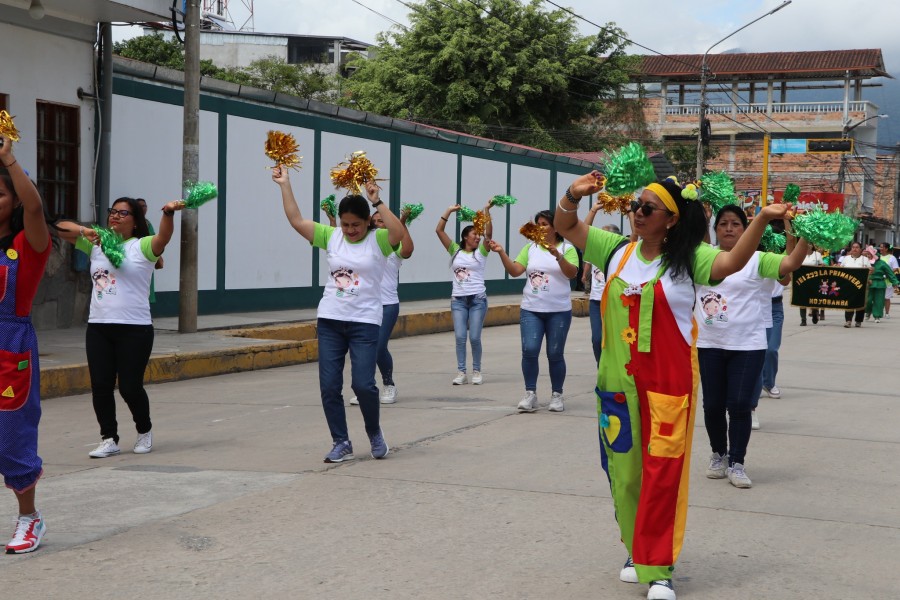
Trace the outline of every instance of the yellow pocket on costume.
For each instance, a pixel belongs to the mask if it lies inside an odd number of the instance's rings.
[[[650,412],[651,428],[648,452],[651,456],[670,458],[679,458],[684,454],[686,442],[689,404],[688,395],[674,396],[648,391],[647,396]]]
[[[31,381],[31,351],[16,353],[0,350],[0,411],[14,411],[22,407],[26,402],[30,391]]]

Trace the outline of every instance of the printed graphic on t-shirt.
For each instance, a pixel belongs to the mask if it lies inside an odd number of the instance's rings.
[[[96,269],[91,276],[94,286],[95,295],[98,301],[102,301],[105,295],[117,295],[116,276],[107,269],[101,267]]]
[[[468,268],[464,267],[455,267],[454,270],[455,279],[457,284],[461,285],[469,281],[471,273]]]
[[[549,292],[550,284],[550,278],[544,271],[536,270],[529,270],[527,275],[531,288],[532,294],[538,294],[542,292]]]
[[[710,291],[703,295],[701,299],[702,310],[705,316],[704,321],[708,326],[714,322],[728,322],[727,313],[727,299],[720,294],[714,291]]]
[[[360,278],[353,270],[349,268],[341,267],[330,273],[335,285],[337,297],[353,297],[358,296],[359,292]]]
[[[595,284],[601,285],[605,285],[605,276],[604,272],[600,269],[595,267],[593,270],[593,279]]]

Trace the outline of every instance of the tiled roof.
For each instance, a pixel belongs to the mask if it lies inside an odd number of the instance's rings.
[[[719,54],[707,55],[707,64],[711,73],[721,78],[737,77],[743,80],[766,79],[770,76],[794,79],[843,79],[845,72],[849,71],[852,78],[890,77],[885,67],[881,49],[858,49],[821,51]],[[703,55],[694,54],[690,55],[643,55],[636,79],[644,81],[663,81],[699,82]]]

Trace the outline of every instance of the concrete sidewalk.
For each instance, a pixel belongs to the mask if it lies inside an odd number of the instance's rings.
[[[518,325],[492,327],[484,333],[484,386],[450,386],[455,370],[453,333],[413,336],[392,341],[399,402],[382,407],[382,425],[393,452],[384,460],[371,460],[359,410],[348,407],[348,421],[358,460],[336,466],[321,463],[331,444],[320,404],[316,364],[305,364],[148,386],[154,425],[154,452],[132,455],[133,431],[125,404],[118,402],[123,454],[95,461],[86,455],[99,441],[89,394],[45,402],[40,433],[45,472],[37,497],[49,525],[43,546],[31,556],[0,556],[0,574],[7,597],[98,599],[130,597],[169,598],[514,599],[641,600],[648,588],[617,581],[624,555],[598,453],[596,405],[588,319],[574,319],[567,346],[566,413],[546,412],[550,390],[544,359],[537,389],[543,409],[534,414],[515,414],[522,391]],[[900,548],[900,471],[896,467],[900,443],[896,364],[900,318],[844,330],[840,313],[829,311],[825,323],[801,328],[796,310],[788,309],[778,382],[784,398],[760,400],[761,430],[753,432],[746,465],[755,487],[745,491],[703,476],[709,449],[701,417],[694,432],[690,504],[684,550],[674,577],[679,600],[844,600],[888,597],[896,587],[892,578]],[[2,514],[13,515],[12,495],[8,493]]]
[[[178,334],[178,318],[164,318],[153,321],[156,334],[153,351],[145,379],[146,383],[159,383],[238,372],[299,364],[317,360],[318,352],[315,329],[316,308],[295,310],[221,314],[198,316],[198,333]],[[42,398],[46,399],[86,392],[91,388],[84,349],[84,326],[69,329],[40,331],[38,337],[41,365]],[[393,338],[453,331],[448,299],[403,302]],[[486,326],[503,325],[517,323],[521,295],[490,297]],[[587,316],[587,297],[579,291],[573,294],[573,311],[576,316]]]

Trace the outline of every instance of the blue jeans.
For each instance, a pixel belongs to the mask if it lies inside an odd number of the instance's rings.
[[[379,332],[377,352],[377,364],[384,385],[394,385],[394,381],[392,377],[393,369],[393,359],[388,348],[388,344],[399,314],[399,303],[383,305],[383,319]]]
[[[379,325],[319,318],[317,324],[319,377],[322,404],[333,442],[349,440],[344,404],[342,394],[345,357],[349,351],[351,365],[351,387],[357,397],[367,433],[372,434],[380,431],[378,389],[375,382],[375,373],[379,331]]]
[[[759,383],[766,350],[728,350],[712,348],[698,348],[698,354],[703,394],[704,419],[712,451],[729,456],[729,465],[736,463],[743,464],[751,432],[751,412],[753,405],[753,394]]]
[[[539,364],[538,359],[544,337],[548,338],[546,353],[548,359],[552,391],[562,393],[566,375],[566,366],[564,355],[566,341],[572,318],[572,310],[541,313],[520,309],[520,329],[522,344],[522,369],[526,391],[536,391],[537,378],[539,373]]]
[[[770,389],[774,387],[778,369],[778,353],[782,339],[782,331],[784,319],[784,313],[783,302],[781,298],[773,299],[771,306],[773,327],[766,329],[767,341],[767,349],[759,383],[756,388],[753,404],[753,409],[757,409],[759,398],[763,388]]]
[[[473,371],[481,372],[482,345],[481,335],[488,305],[486,295],[469,295],[451,297],[451,310],[454,327],[456,346],[457,369],[461,372],[466,372],[466,346],[467,334],[472,350],[472,365]]]
[[[599,364],[599,359],[601,355],[601,342],[602,328],[601,305],[601,301],[597,300],[589,300],[589,316],[591,328],[591,341],[595,362]]]

